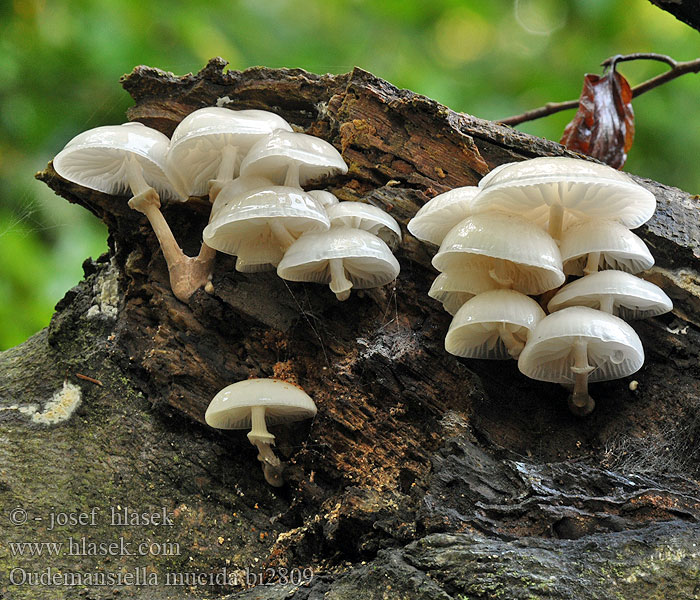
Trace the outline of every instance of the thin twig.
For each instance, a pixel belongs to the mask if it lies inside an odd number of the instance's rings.
[[[103,383],[101,381],[91,377],[84,375],[80,373],[75,373],[75,377],[95,384],[103,387]]]
[[[620,55],[608,58],[600,64],[606,67],[619,62],[642,59],[656,60],[670,65],[671,69],[664,73],[646,81],[632,88],[633,98],[680,76],[689,73],[700,73],[700,59],[684,62],[678,62],[667,56],[653,53],[638,53],[627,55]],[[500,124],[513,126],[518,124],[547,116],[562,111],[579,107],[579,99],[555,103],[548,103],[544,106],[521,114],[496,121]]]

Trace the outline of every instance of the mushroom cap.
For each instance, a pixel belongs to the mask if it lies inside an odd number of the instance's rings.
[[[430,297],[442,303],[445,310],[450,314],[454,316],[461,306],[472,297],[487,291],[500,288],[499,284],[490,277],[487,272],[474,269],[470,270],[447,271],[439,274],[434,281],[428,293]]]
[[[445,348],[449,353],[466,358],[497,359],[511,359],[510,355],[498,332],[503,324],[515,338],[525,344],[530,333],[545,316],[544,312],[535,300],[513,290],[492,290],[476,295],[465,303],[454,316],[445,339]]]
[[[362,289],[382,286],[392,281],[398,276],[400,269],[398,262],[385,242],[368,232],[347,227],[335,227],[325,232],[305,234],[290,246],[277,268],[278,275],[284,279],[292,281],[306,281],[327,284],[331,281],[330,271],[328,261],[332,259],[342,259],[346,274],[355,289]]]
[[[332,227],[343,226],[364,230],[380,238],[391,248],[396,248],[401,241],[401,230],[397,221],[383,210],[375,206],[359,202],[346,201],[327,207],[327,213]]]
[[[407,226],[410,233],[419,240],[439,246],[442,242],[447,232],[464,219],[472,214],[472,200],[481,189],[476,186],[466,186],[451,190],[436,196],[423,205],[409,222]]]
[[[568,284],[558,291],[548,304],[548,311],[554,312],[570,306],[584,306],[599,309],[603,298],[612,296],[614,314],[626,320],[645,318],[656,316],[670,311],[673,307],[672,301],[659,287],[652,283],[625,272],[609,270],[591,274]]]
[[[282,186],[274,186],[243,194],[231,199],[216,215],[216,218],[205,227],[203,234],[204,241],[209,246],[224,253],[247,256],[246,262],[250,265],[250,256],[260,250],[266,257],[271,255],[281,258],[282,250],[272,231],[271,221],[278,220],[289,232],[293,237],[299,237],[303,232],[329,229],[330,224],[325,212],[311,196],[298,188]]]
[[[166,167],[169,174],[184,196],[207,194],[209,181],[215,178],[221,161],[223,148],[229,146],[238,148],[236,167],[240,165],[243,157],[257,141],[278,129],[291,132],[291,127],[284,119],[273,113],[261,110],[233,110],[222,107],[207,107],[193,111],[182,120],[173,133],[167,157]]]
[[[267,425],[296,421],[314,417],[317,411],[314,401],[300,388],[281,379],[247,379],[230,385],[217,393],[210,403],[205,414],[205,422],[212,427],[220,429],[246,429],[251,427],[251,408],[255,406],[265,406],[265,417]]]
[[[583,270],[587,263],[588,253],[600,252],[599,269],[607,268],[636,273],[650,268],[654,263],[654,259],[643,241],[627,228],[619,223],[608,220],[595,220],[575,224],[564,232],[561,239],[560,250],[565,273],[572,275],[583,275]]]
[[[570,369],[574,364],[574,344],[578,341],[586,341],[589,365],[595,367],[587,379],[592,382],[616,379],[635,373],[644,363],[644,353],[640,339],[632,327],[618,317],[587,307],[569,307],[549,315],[542,320],[533,331],[518,360],[518,368],[525,376],[538,380],[559,383],[574,383],[574,375]]]
[[[132,122],[114,126],[101,126],[81,133],[68,142],[53,160],[53,167],[61,177],[77,184],[112,195],[129,195],[130,189],[126,172],[126,162],[132,158],[136,159],[142,170],[146,182],[156,190],[161,198],[182,199],[167,177],[165,168],[167,151],[170,140],[163,134],[138,122]]]
[[[338,199],[335,195],[330,192],[323,190],[310,190],[306,192],[316,199],[319,204],[325,209],[327,210],[329,207],[339,203]]]
[[[214,220],[219,212],[232,201],[242,195],[251,193],[256,190],[273,186],[272,182],[267,178],[260,176],[240,176],[225,184],[217,196],[212,206],[210,221]]]
[[[280,184],[284,182],[287,169],[291,164],[295,163],[299,165],[299,177],[301,185],[319,178],[347,172],[347,166],[340,154],[331,144],[319,138],[310,135],[282,130],[277,130],[257,142],[250,150],[241,165],[241,174],[265,176]]]
[[[544,231],[532,223],[520,217],[498,213],[483,213],[466,218],[447,233],[431,264],[439,271],[477,269],[487,272],[495,267],[504,270],[513,281],[512,288],[526,294],[539,294],[558,287],[565,282],[559,250],[554,240]]]
[[[579,221],[593,219],[614,219],[629,228],[638,227],[651,217],[656,207],[656,201],[653,194],[635,182],[627,175],[610,167],[585,160],[565,157],[540,157],[524,161],[504,164],[493,170],[479,182],[480,192],[473,202],[473,210],[477,212],[496,210],[521,215],[543,227],[547,224],[549,216],[549,206],[558,204],[565,209],[563,224],[564,229]]]

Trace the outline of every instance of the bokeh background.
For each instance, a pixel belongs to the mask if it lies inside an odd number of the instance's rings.
[[[550,102],[577,98],[585,72],[601,73],[599,62],[617,53],[659,52],[683,61],[700,57],[699,33],[643,0],[294,0],[3,0],[0,4],[0,349],[11,347],[48,324],[55,303],[82,277],[81,261],[106,251],[106,229],[90,213],[57,197],[32,177],[77,133],[96,126],[123,122],[131,99],[119,86],[119,78],[140,63],[181,74],[198,71],[213,56],[223,56],[234,70],[259,65],[271,67],[300,67],[315,73],[343,73],[357,65],[397,85],[434,98],[453,109],[489,119],[503,118]],[[699,76],[687,75],[634,100],[638,133],[625,170],[694,192],[700,193]],[[557,141],[573,110],[519,126],[527,132]],[[665,70],[664,65],[646,61],[622,64],[620,70],[633,85]]]

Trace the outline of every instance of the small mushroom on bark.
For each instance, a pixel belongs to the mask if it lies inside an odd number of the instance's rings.
[[[559,250],[553,239],[539,227],[521,217],[497,213],[483,213],[466,218],[447,233],[438,252],[432,260],[433,266],[440,271],[475,269],[487,273],[499,287],[513,289],[526,294],[536,295],[558,287],[565,282]]]
[[[271,112],[259,110],[233,110],[221,107],[207,107],[193,111],[180,122],[173,133],[167,157],[166,167],[171,178],[177,186],[181,194],[185,196],[209,194],[212,203],[222,187],[237,175],[242,158],[256,142],[278,129],[292,132],[291,127],[284,119]]]
[[[291,281],[307,281],[326,284],[341,302],[348,299],[352,289],[364,289],[382,286],[392,281],[398,276],[400,269],[398,262],[385,242],[368,232],[347,227],[334,227],[325,232],[304,234],[286,252],[277,269],[278,276]]]
[[[359,202],[346,201],[326,207],[327,213],[332,227],[345,226],[369,232],[383,240],[392,250],[398,246],[401,240],[401,229],[396,220],[383,210],[375,206]]]
[[[445,348],[449,353],[466,358],[495,359],[518,358],[532,330],[545,317],[545,313],[533,299],[513,290],[493,290],[476,295],[465,303],[455,314],[445,339]]]
[[[331,226],[326,213],[314,198],[299,188],[284,186],[272,186],[231,198],[225,206],[217,212],[215,219],[203,230],[204,243],[219,251],[237,256],[236,269],[243,272],[253,272],[275,268],[288,248],[305,232],[326,230]],[[229,190],[227,185],[220,195],[227,194]]]
[[[123,194],[130,191],[132,196],[128,203],[131,208],[146,215],[159,242],[168,267],[172,291],[177,298],[185,303],[198,288],[210,285],[211,268],[215,252],[203,246],[197,258],[187,257],[177,243],[170,228],[160,210],[161,197],[182,200],[186,200],[172,186],[166,174],[165,164],[169,140],[162,133],[135,122],[114,126],[104,126],[86,131],[73,138],[53,160],[54,169],[63,178],[83,186],[110,194]]]
[[[475,196],[481,190],[476,186],[466,186],[451,190],[436,196],[423,205],[409,222],[407,226],[410,233],[419,240],[439,246],[450,229],[472,214],[472,203]]]
[[[581,159],[565,157],[540,157],[529,160],[501,165],[485,176],[479,183],[481,191],[473,200],[473,211],[478,212],[497,210],[520,215],[547,229],[553,238],[559,240],[563,230],[577,222],[593,219],[614,219],[629,228],[638,227],[651,217],[656,207],[656,202],[653,194],[635,182],[627,175],[608,166]]]
[[[240,166],[240,175],[261,175],[269,178],[278,185],[299,187],[312,180],[347,172],[347,166],[340,154],[331,144],[314,136],[282,130],[277,130],[259,141],[250,150]]]
[[[283,464],[270,448],[275,442],[275,436],[267,431],[267,425],[271,425],[302,420],[315,416],[317,410],[314,402],[302,389],[285,381],[274,379],[251,379],[232,384],[218,392],[209,405],[205,414],[205,421],[212,427],[220,429],[251,429],[247,436],[251,444],[255,445],[259,452],[258,456],[267,482],[276,487],[283,485]]]
[[[594,220],[573,225],[564,232],[561,239],[560,250],[565,273],[572,275],[588,275],[603,269],[613,269],[635,274],[653,267],[654,260],[645,243],[636,235],[620,223],[607,220]]]
[[[669,312],[673,307],[672,301],[659,287],[652,283],[630,274],[620,271],[609,270],[595,273],[574,281],[561,288],[548,303],[548,311],[553,312],[572,306],[587,306],[629,320],[653,317]]]
[[[586,307],[570,307],[551,314],[541,320],[532,333],[518,360],[518,368],[526,376],[536,380],[573,385],[573,390],[568,399],[568,406],[573,413],[582,416],[589,414],[595,408],[595,402],[588,392],[588,382],[612,380],[627,376],[640,369],[644,361],[644,351],[638,335],[625,321],[612,315]]]
[[[449,270],[439,274],[434,281],[428,293],[430,297],[442,303],[444,309],[450,314],[454,316],[464,303],[476,295],[488,291],[500,288],[499,284],[493,280],[487,272],[472,269]]]

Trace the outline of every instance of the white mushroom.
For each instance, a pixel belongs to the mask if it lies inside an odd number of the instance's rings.
[[[256,142],[278,129],[292,132],[291,127],[285,120],[271,112],[259,110],[233,110],[221,107],[207,107],[193,111],[182,120],[173,133],[167,157],[167,172],[176,184],[181,194],[185,196],[209,194],[211,200],[214,201],[220,189],[237,175],[241,159]]]
[[[267,178],[260,176],[240,176],[223,186],[212,205],[210,218],[210,222],[214,220],[220,211],[238,197],[265,188],[269,188],[273,186],[272,182]]]
[[[602,310],[604,312],[618,316],[626,320],[648,318],[669,312],[673,307],[672,300],[658,287],[652,283],[625,272],[609,270],[592,274],[572,282],[561,288],[548,304],[548,311],[554,312],[570,306],[585,306]]]
[[[238,256],[236,269],[247,273],[276,267],[285,252],[302,233],[329,229],[330,223],[325,212],[312,197],[299,188],[280,186],[273,186],[231,198],[204,230],[203,235],[206,244],[217,250]],[[226,187],[220,194],[228,192]]]
[[[654,259],[643,241],[622,224],[612,221],[593,220],[576,224],[565,230],[561,238],[560,249],[565,274],[580,275],[594,273],[602,269],[613,269],[636,273],[651,268],[654,263]]]
[[[433,266],[440,271],[475,269],[487,273],[501,288],[511,288],[526,294],[536,295],[558,287],[565,282],[559,251],[555,242],[547,233],[532,223],[520,217],[497,213],[484,213],[466,218],[447,233],[438,252],[432,260]]]
[[[330,192],[323,190],[309,190],[307,193],[316,199],[319,204],[326,210],[330,207],[334,205],[340,203],[338,199],[335,195]]]
[[[298,187],[318,178],[347,173],[347,166],[340,154],[331,144],[314,136],[282,130],[277,130],[259,141],[251,148],[241,165],[240,171],[242,175],[261,175],[272,179],[275,183],[287,186]]]
[[[495,359],[518,358],[532,330],[545,317],[545,313],[533,299],[513,290],[492,290],[475,296],[466,302],[455,314],[445,339],[445,348],[449,353],[466,358]]]
[[[401,241],[401,229],[396,220],[380,208],[365,203],[346,201],[326,207],[327,213],[332,227],[345,226],[366,231],[382,239],[390,248],[395,249]]]
[[[430,297],[442,303],[444,309],[450,314],[454,316],[464,303],[476,295],[491,290],[497,289],[501,287],[487,272],[475,269],[462,269],[464,270],[447,271],[439,274],[434,281],[428,293]]]
[[[474,212],[497,210],[520,215],[542,226],[547,226],[551,236],[559,240],[562,231],[576,222],[592,219],[615,219],[630,229],[638,227],[649,219],[655,210],[656,202],[653,194],[633,181],[629,176],[608,166],[584,160],[565,157],[539,157],[530,160],[502,165],[489,173],[478,183],[482,191],[474,198],[473,207]]]
[[[586,307],[570,307],[548,315],[536,327],[517,361],[519,370],[528,377],[538,380],[573,385],[573,392],[569,399],[569,407],[576,415],[590,414],[596,404],[588,393],[588,383],[622,378],[635,372],[644,364],[644,354],[641,342],[635,331],[623,320],[612,315]]]
[[[134,195],[129,201],[130,207],[146,215],[159,241],[169,272],[172,291],[178,299],[186,302],[195,290],[210,283],[212,265],[215,253],[204,246],[197,258],[187,257],[181,250],[160,210],[161,195],[165,198],[186,199],[179,196],[165,175],[165,163],[169,140],[163,134],[140,123],[128,123],[118,126],[105,126],[86,131],[73,138],[54,159],[53,164],[57,173],[68,180],[105,193],[119,195],[130,191]]]
[[[327,284],[340,301],[348,299],[352,288],[362,289],[382,286],[394,280],[398,275],[400,268],[398,262],[386,244],[379,238],[365,231],[344,227],[335,227],[325,232],[306,234],[300,237],[286,252],[277,269],[278,276],[291,281],[306,281]]]
[[[218,392],[207,408],[205,419],[209,426],[220,429],[251,429],[247,436],[251,444],[255,445],[259,451],[258,459],[261,463],[265,477],[269,484],[277,487],[283,484],[282,472],[284,467],[271,449],[276,437],[267,430],[267,425],[298,421],[315,416],[317,409],[312,399],[300,388],[285,381],[274,379],[250,379],[232,384]]]
[[[407,227],[410,233],[419,240],[439,246],[442,242],[447,232],[464,219],[472,214],[472,203],[475,196],[481,190],[476,186],[465,186],[437,195],[420,208],[416,214],[408,223]]]

